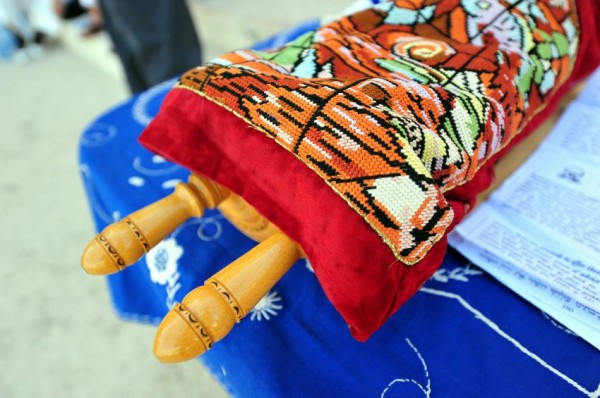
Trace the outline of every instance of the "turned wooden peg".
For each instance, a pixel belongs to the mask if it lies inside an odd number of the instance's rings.
[[[232,194],[217,207],[223,216],[241,232],[250,238],[260,243],[273,235],[281,232],[275,225],[270,222],[244,200],[240,197]]]
[[[142,209],[135,212],[121,220],[108,226],[90,242],[84,251],[81,261],[83,269],[90,274],[99,275],[105,275],[117,272],[134,263],[176,228],[190,217],[200,217],[206,208],[213,209],[231,194],[228,190],[205,178],[195,175],[191,175],[187,183],[179,183],[172,194]]]
[[[191,291],[180,304],[176,304],[166,316],[158,328],[154,344],[154,353],[161,362],[180,362],[192,359],[202,354],[227,335],[236,323],[246,316],[298,259],[304,255],[300,247],[294,242],[282,233],[277,233],[267,239],[207,280],[204,285]]]

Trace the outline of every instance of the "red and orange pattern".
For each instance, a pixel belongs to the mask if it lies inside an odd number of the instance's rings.
[[[254,127],[272,137],[317,173],[364,218],[390,247],[397,258],[407,265],[417,263],[443,235],[454,217],[442,193],[470,180],[481,165],[508,143],[568,77],[574,62],[579,34],[574,7],[568,0],[399,0],[383,3],[325,25],[278,50],[270,52],[234,51],[185,74],[175,89],[189,89],[230,110]]]

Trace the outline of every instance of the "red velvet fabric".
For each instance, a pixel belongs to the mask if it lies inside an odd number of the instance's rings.
[[[373,229],[353,210],[316,174],[295,157],[261,132],[248,134],[247,129],[254,129],[227,110],[185,89],[177,89],[168,94],[160,112],[140,138],[141,143],[149,149],[197,173],[213,179],[244,198],[304,249],[327,296],[345,320],[353,336],[360,341],[366,340],[405,302],[410,298],[441,264],[447,247],[446,238],[441,239],[420,263],[410,267],[398,263],[389,248],[380,239]],[[493,164],[553,112],[561,96],[569,89],[570,85],[588,74],[600,63],[600,1],[580,0],[578,6],[582,31],[579,55],[570,80],[514,141],[486,164],[470,182],[445,194],[455,213],[454,224],[462,220],[466,209],[472,208],[477,194],[487,188],[494,179]]]

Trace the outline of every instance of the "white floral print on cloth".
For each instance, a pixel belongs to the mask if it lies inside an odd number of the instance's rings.
[[[162,241],[146,254],[146,263],[150,273],[150,278],[152,282],[161,285],[166,285],[171,277],[177,272],[178,266],[178,260],[180,259],[184,252],[183,248],[177,244],[177,241],[173,238],[168,238]]]
[[[284,307],[281,303],[282,299],[276,291],[271,291],[263,297],[251,311],[250,316],[251,321],[258,320],[256,321],[269,320],[271,316],[277,316],[279,311]]]

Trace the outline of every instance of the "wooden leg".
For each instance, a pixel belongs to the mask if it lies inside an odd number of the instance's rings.
[[[117,272],[134,263],[188,218],[201,216],[206,208],[218,207],[224,216],[242,232],[251,238],[263,242],[207,280],[204,285],[192,291],[168,313],[157,332],[154,349],[156,355],[162,362],[180,362],[199,356],[228,334],[234,324],[240,321],[258,303],[297,260],[303,256],[302,249],[242,199],[232,194],[227,190],[204,178],[192,174],[187,184],[179,184],[171,195],[142,209],[107,227],[88,244],[82,256],[82,266],[87,273],[98,275],[104,275]]]
[[[258,242],[262,242],[276,233],[282,232],[259,213],[254,208],[241,198],[235,195],[230,195],[227,199],[220,204],[218,208],[222,215],[240,231],[250,238]]]
[[[180,304],[176,304],[163,320],[157,331],[154,346],[154,353],[161,362],[179,362],[192,359],[202,354],[227,335],[235,324],[245,317],[249,312],[303,254],[299,246],[282,233],[273,235],[206,281],[204,285],[191,291]]]
[[[214,208],[230,196],[229,191],[209,180],[195,175],[191,175],[187,184],[181,183],[177,185],[173,194],[138,211],[107,227],[89,243],[83,253],[81,261],[83,269],[90,274],[103,275],[114,273],[119,271],[139,260],[143,254],[147,252],[188,218],[201,216],[206,208]]]

